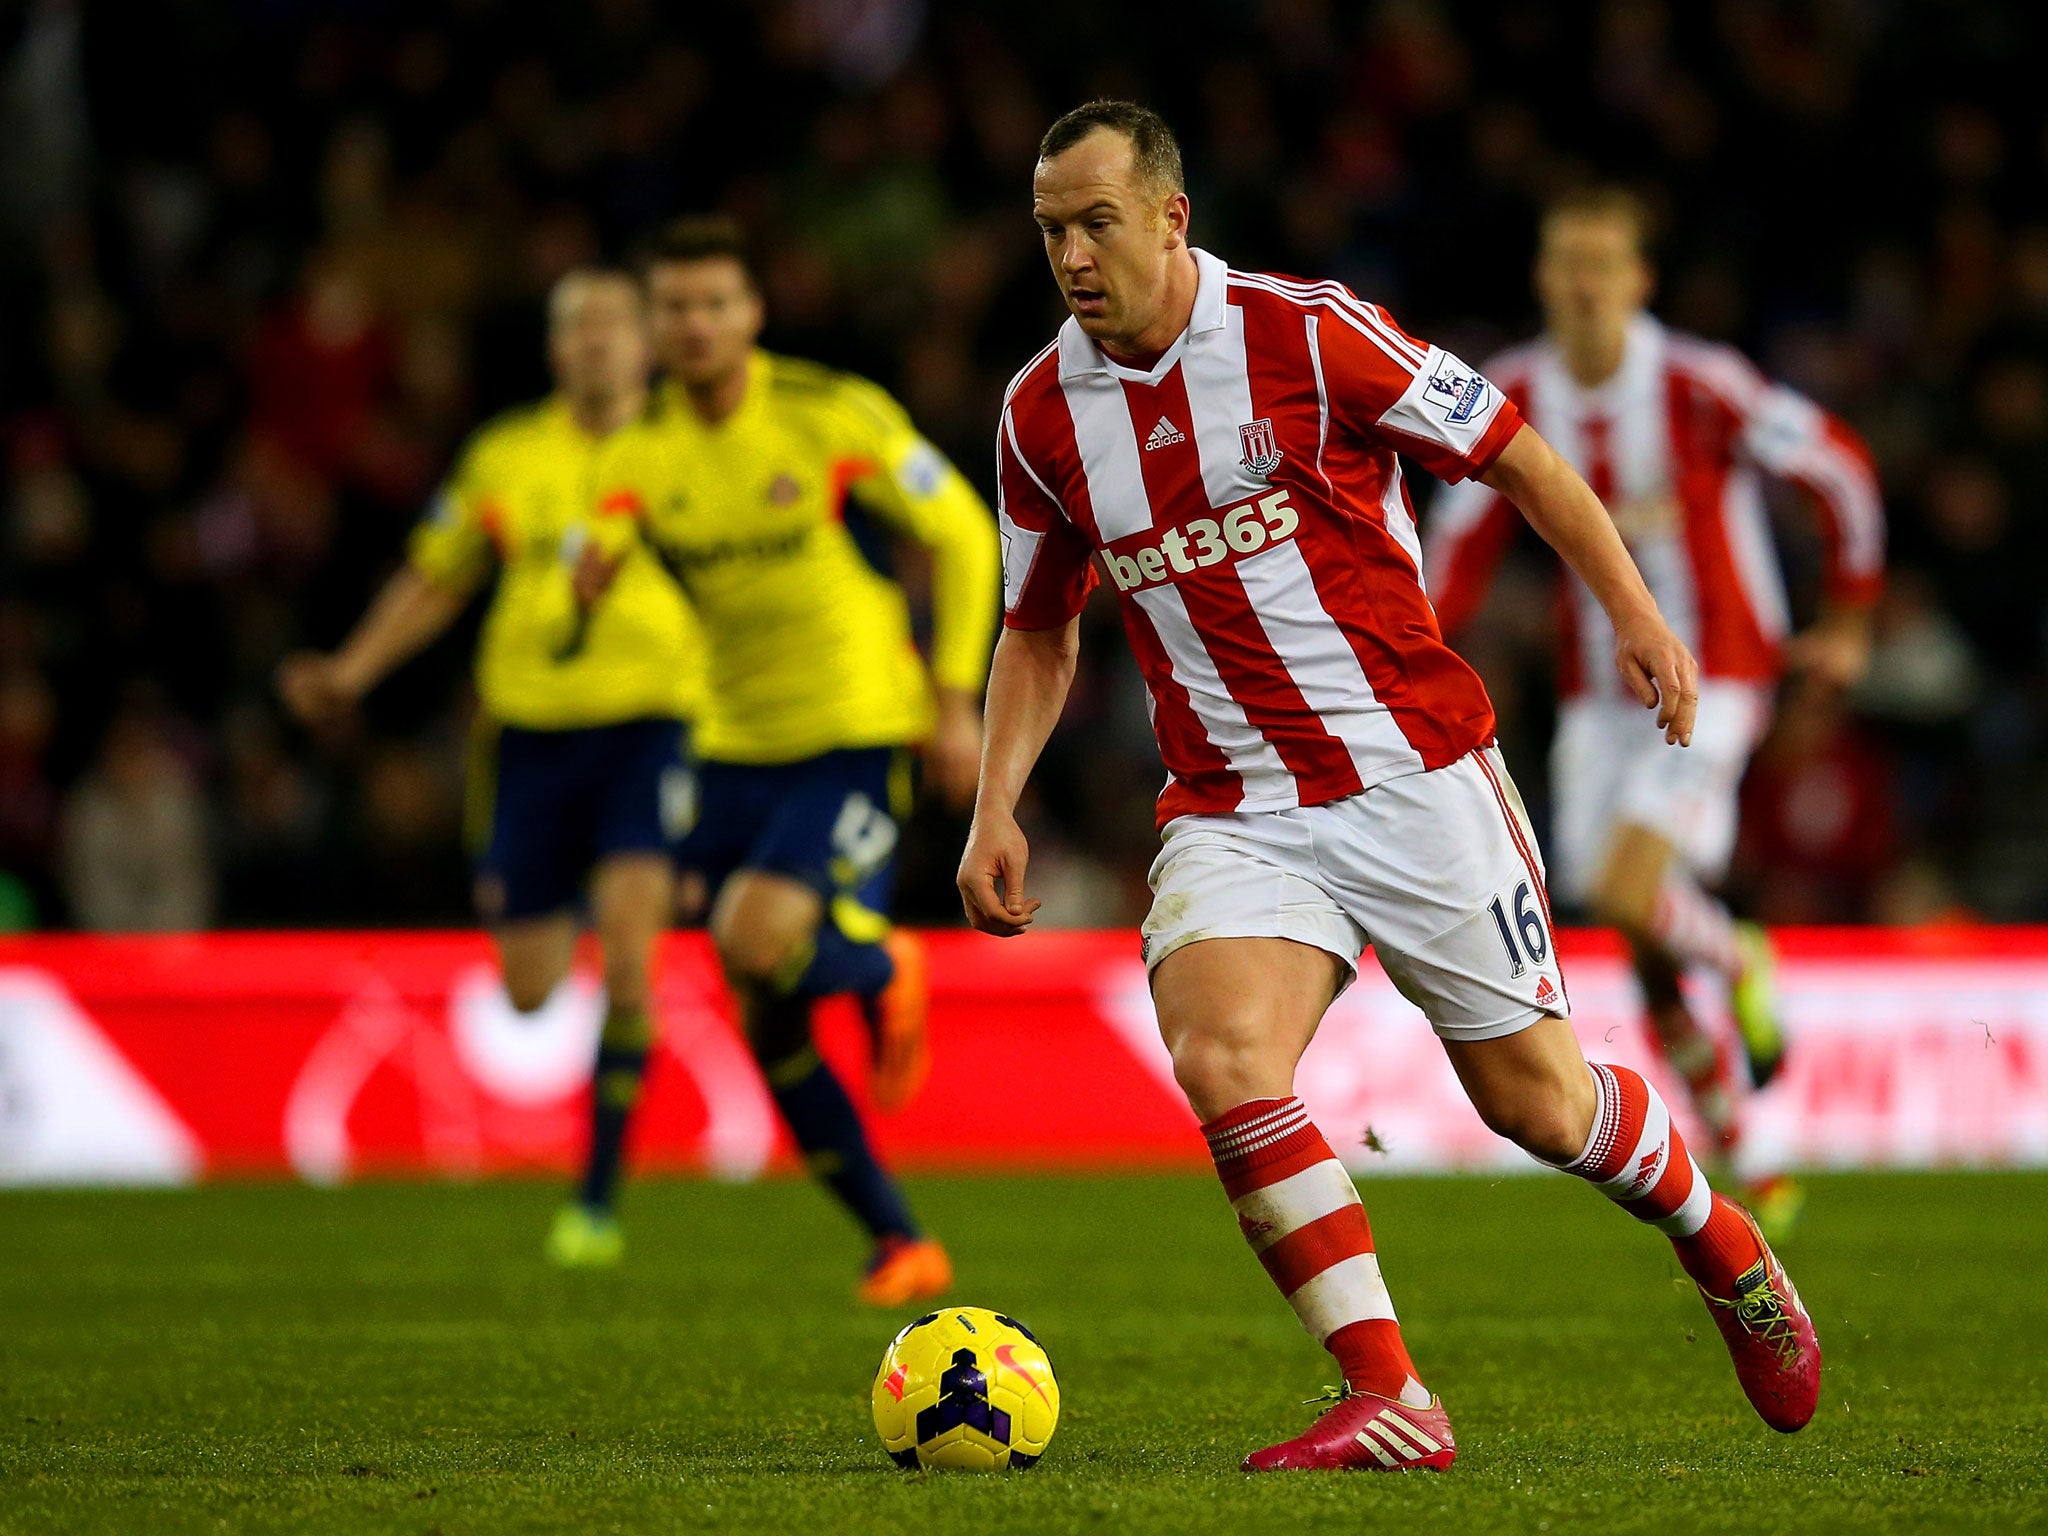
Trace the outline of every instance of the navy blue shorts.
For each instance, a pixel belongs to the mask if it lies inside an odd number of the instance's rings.
[[[699,789],[696,824],[677,853],[678,864],[701,872],[714,890],[739,868],[759,869],[785,875],[809,885],[828,900],[846,895],[873,911],[886,912],[893,888],[900,820],[908,813],[909,754],[897,747],[838,750],[793,763],[762,766],[704,762],[696,770]]]
[[[471,774],[472,836],[483,845],[477,860],[477,900],[482,917],[491,922],[530,918],[572,909],[580,903],[590,871],[602,859],[623,853],[672,853],[688,815],[687,727],[675,719],[650,718],[597,727],[549,730],[490,725],[483,728]]]

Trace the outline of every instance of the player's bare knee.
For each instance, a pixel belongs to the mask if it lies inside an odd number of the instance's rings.
[[[1560,1165],[1574,1160],[1583,1150],[1595,1110],[1595,1098],[1590,1076],[1582,1069],[1553,1077],[1550,1073],[1522,1081],[1505,1090],[1473,1098],[1474,1106],[1488,1128],[1544,1162]]]
[[[1250,1099],[1267,1095],[1269,1087],[1264,1080],[1271,1074],[1261,1054],[1243,1040],[1225,1033],[1189,1031],[1172,1043],[1170,1051],[1176,1080],[1196,1113],[1207,1121]]]
[[[1618,930],[1632,945],[1647,942],[1654,913],[1654,892],[1645,893],[1633,882],[1623,879],[1607,879],[1600,882],[1590,894],[1590,913],[1597,925]]]
[[[615,921],[600,925],[598,933],[603,982],[608,998],[636,1005],[643,1000],[648,989],[657,934],[655,927],[642,921]]]
[[[1544,1162],[1555,1164],[1567,1163],[1578,1155],[1584,1140],[1583,1127],[1575,1128],[1567,1108],[1552,1096],[1533,1094],[1506,1096],[1487,1102],[1474,1102],[1486,1127]]]
[[[639,954],[616,956],[606,952],[602,979],[606,996],[611,1006],[634,1008],[642,1007],[647,1000],[649,972],[645,957]]]
[[[1525,1119],[1515,1143],[1540,1160],[1555,1165],[1570,1163],[1578,1157],[1585,1146],[1588,1128],[1565,1102],[1553,1098],[1529,1114]]]
[[[758,938],[745,933],[713,929],[712,939],[722,969],[728,981],[737,988],[749,988],[763,983],[773,971],[772,962]]]
[[[1618,828],[1590,895],[1592,914],[1599,923],[1620,930],[1632,943],[1646,940],[1654,924],[1659,893],[1671,856],[1670,848],[1660,835],[1640,826],[1628,825]]]
[[[736,988],[751,989],[772,987],[793,964],[801,948],[801,941],[782,933],[736,925],[714,928],[712,938],[726,978]]]

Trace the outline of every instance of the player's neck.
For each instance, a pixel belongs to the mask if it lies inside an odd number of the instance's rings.
[[[1199,287],[1199,270],[1190,249],[1183,247],[1175,255],[1168,266],[1164,301],[1152,322],[1135,335],[1097,343],[1104,353],[1124,365],[1148,366],[1166,352],[1189,326]]]
[[[725,374],[713,379],[695,383],[681,381],[683,392],[697,416],[709,425],[716,426],[732,416],[743,403],[747,391],[751,362],[751,358]]]
[[[587,435],[600,438],[611,435],[636,417],[645,406],[646,394],[644,388],[617,392],[608,392],[568,397],[568,405],[572,418]]]
[[[1560,349],[1568,370],[1577,384],[1584,388],[1596,388],[1611,379],[1622,365],[1626,348],[1626,330],[1609,333],[1582,333],[1560,338]]]

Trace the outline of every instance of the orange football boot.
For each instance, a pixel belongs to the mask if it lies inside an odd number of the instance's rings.
[[[856,1294],[861,1302],[877,1307],[892,1308],[935,1299],[951,1288],[954,1278],[953,1267],[943,1247],[933,1239],[895,1236],[881,1240]]]

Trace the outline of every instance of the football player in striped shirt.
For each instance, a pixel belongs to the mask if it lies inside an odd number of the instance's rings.
[[[1561,570],[1560,718],[1552,755],[1555,887],[1623,934],[1630,947],[1653,1033],[1725,1152],[1735,1150],[1744,1091],[1739,1053],[1722,1047],[1695,1019],[1681,987],[1687,969],[1701,967],[1723,982],[1756,1088],[1775,1076],[1784,1052],[1771,985],[1771,947],[1761,927],[1736,921],[1713,891],[1736,841],[1740,781],[1771,712],[1773,687],[1790,666],[1831,690],[1853,685],[1867,660],[1869,614],[1882,578],[1885,532],[1879,487],[1867,449],[1850,427],[1785,386],[1768,381],[1736,351],[1664,327],[1645,308],[1653,286],[1642,207],[1623,190],[1594,188],[1557,203],[1543,221],[1535,278],[1547,325],[1543,336],[1487,363],[1485,372],[1583,475],[1606,506],[1657,601],[1702,663],[1698,727],[1687,753],[1668,752],[1606,666],[1614,633],[1585,584]],[[1519,521],[1507,498],[1479,480],[1447,488],[1433,506],[1425,552],[1430,589],[1447,634],[1472,616]],[[1803,634],[1787,635],[1786,596],[1761,493],[1767,476],[1800,487],[1819,517],[1826,589],[1820,617]],[[1784,1173],[1755,1181],[1745,1196],[1773,1237],[1788,1229],[1798,1210],[1799,1186]]]
[[[739,230],[727,219],[681,220],[656,237],[646,264],[658,360],[668,375],[644,419],[611,446],[600,486],[601,504],[666,562],[704,622],[710,685],[698,736],[700,801],[682,859],[715,889],[709,927],[773,1098],[812,1169],[863,1226],[874,1244],[859,1296],[876,1305],[896,1305],[940,1294],[952,1280],[945,1250],[920,1231],[900,1188],[875,1157],[851,1100],[812,1042],[814,1000],[846,993],[861,999],[875,1038],[874,1098],[886,1110],[906,1104],[927,1073],[922,950],[886,919],[915,748],[930,782],[964,807],[972,792],[980,743],[979,699],[997,616],[999,565],[994,520],[983,501],[882,390],[859,378],[758,348],[764,313]],[[928,661],[914,643],[906,595],[887,570],[899,535],[929,554],[933,614]],[[587,596],[603,611],[608,542],[587,555]]]
[[[1035,912],[1015,805],[1072,682],[1078,616],[1100,569],[1115,588],[1168,771],[1143,949],[1163,1036],[1245,1237],[1302,1322],[1344,1372],[1331,1405],[1305,1433],[1247,1457],[1249,1470],[1446,1468],[1456,1455],[1449,1417],[1405,1347],[1358,1190],[1293,1091],[1297,1061],[1366,947],[1430,1021],[1481,1118],[1536,1157],[1586,1181],[1669,1239],[1720,1328],[1749,1401],[1777,1429],[1801,1428],[1818,1402],[1820,1351],[1797,1293],[1745,1211],[1711,1189],[1652,1085],[1625,1067],[1588,1064],[1571,1029],[1534,839],[1494,742],[1494,715],[1478,677],[1443,643],[1421,583],[1420,554],[1396,452],[1453,481],[1478,477],[1505,493],[1586,581],[1618,635],[1613,663],[1672,751],[1692,736],[1698,675],[1595,496],[1489,380],[1339,286],[1238,271],[1192,247],[1177,144],[1157,115],[1128,103],[1097,102],[1068,113],[1046,133],[1033,182],[1033,211],[1070,319],[1009,388],[997,436],[1007,624],[990,673],[982,780],[958,883],[973,926],[1004,937],[1028,932]]]
[[[507,996],[522,1013],[540,1009],[566,975],[586,912],[601,944],[606,1002],[593,1082],[590,1152],[576,1198],[558,1213],[546,1249],[557,1264],[614,1264],[624,1244],[614,1212],[624,1136],[641,1088],[653,1035],[651,971],[654,946],[672,911],[672,813],[685,772],[686,731],[703,695],[703,653],[693,615],[657,563],[643,552],[621,565],[604,613],[586,617],[573,594],[576,562],[593,533],[592,491],[603,446],[644,409],[650,361],[645,309],[639,285],[627,272],[589,270],[562,277],[549,299],[549,356],[557,387],[546,399],[505,413],[478,429],[410,543],[405,561],[337,652],[288,657],[278,674],[281,694],[299,716],[314,722],[347,708],[451,625],[480,587],[496,577],[475,663],[481,707],[471,754],[469,832],[477,857],[477,906],[495,934]]]

